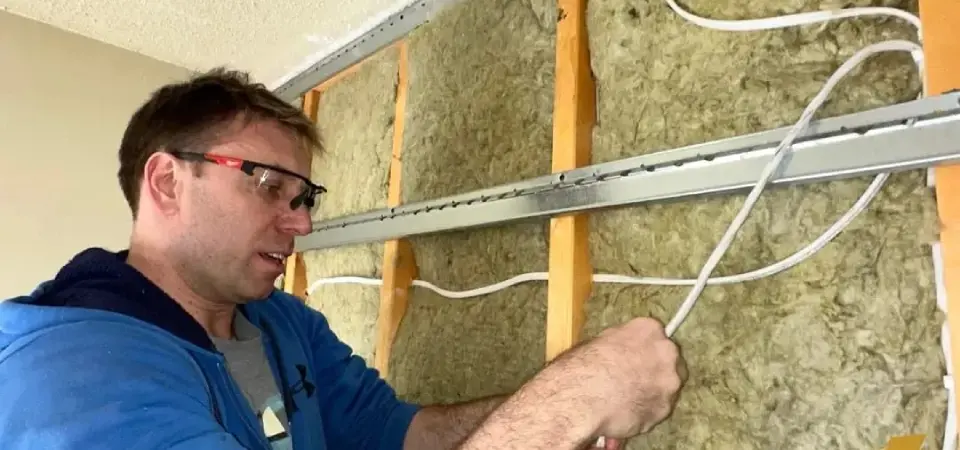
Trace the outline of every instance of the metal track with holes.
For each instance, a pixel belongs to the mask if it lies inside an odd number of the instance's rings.
[[[478,191],[313,223],[313,233],[296,239],[297,251],[325,248],[542,218],[563,214],[712,194],[727,194],[746,191],[754,185],[773,152],[791,127],[777,129],[590,166]],[[799,136],[771,181],[771,186],[824,181],[926,167],[960,161],[960,93],[952,93],[839,117],[815,121]]]
[[[421,25],[429,21],[438,10],[460,0],[418,0],[412,2],[400,11],[389,16],[383,21],[331,54],[309,67],[275,89],[274,93],[286,101],[292,102],[324,81],[402,38]]]

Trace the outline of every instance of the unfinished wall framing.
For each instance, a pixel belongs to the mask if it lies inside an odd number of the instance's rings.
[[[312,178],[327,187],[329,192],[321,198],[314,220],[323,217],[334,217],[386,206],[388,181],[394,131],[396,91],[399,47],[390,47],[351,69],[347,74],[312,91],[306,99],[317,98],[316,112],[317,122],[325,150],[313,160]],[[323,285],[322,294],[308,296],[310,306],[326,313],[332,330],[351,345],[356,353],[372,364],[375,346],[372,339],[376,329],[380,298],[376,290],[366,286],[351,284]],[[373,243],[302,253],[308,286],[317,279],[346,273],[357,276],[382,277],[383,244]],[[349,169],[360,167],[364,170]]]
[[[557,171],[792,124],[829,75],[850,55],[867,44],[888,39],[916,40],[915,30],[898,19],[867,17],[781,30],[735,33],[704,29],[682,19],[661,0],[499,0],[456,4],[397,44],[320,88],[317,118],[328,152],[315,160],[314,177],[330,188],[319,213],[324,219],[405,202],[430,199]],[[940,448],[947,402],[939,337],[944,318],[937,308],[930,244],[942,240],[948,293],[953,293],[960,265],[954,228],[960,214],[943,193],[960,180],[955,168],[938,169],[935,192],[920,171],[894,174],[866,212],[824,249],[794,269],[761,280],[708,288],[676,336],[692,373],[674,417],[649,434],[633,440],[628,448],[882,448],[891,435],[925,433],[932,448]],[[592,272],[693,279],[744,198],[731,196],[615,210],[565,218],[310,252],[302,255],[309,283],[339,274],[383,278],[382,288],[350,284],[318,287],[307,301],[326,314],[337,334],[382,372],[405,398],[422,402],[451,402],[514,390],[554,355],[605,328],[642,315],[669,321],[689,288],[592,284]],[[782,259],[818,236],[852,204],[869,182],[866,178],[767,191],[714,275],[744,273]],[[905,55],[882,55],[871,58],[836,89],[818,117],[833,116],[908,100],[917,96],[921,86],[913,61]],[[960,68],[943,60],[958,46],[941,14],[960,11],[943,0],[922,0],[930,95],[960,86]],[[831,2],[703,1],[686,2],[687,10],[716,19],[763,17],[827,8]],[[532,271],[551,271],[550,284],[528,283],[475,299],[447,299],[408,284],[416,277],[453,290],[474,288]],[[918,13],[917,2],[890,0],[885,5]]]
[[[946,408],[939,334],[943,318],[937,309],[930,246],[935,239],[936,207],[922,170],[894,175],[866,212],[823,250],[793,269],[765,279],[706,288],[692,313],[675,336],[690,364],[691,377],[672,419],[639,441],[646,448],[882,448],[891,435],[919,432],[940,436]],[[856,51],[871,43],[894,38],[916,40],[915,30],[901,20],[855,19],[825,25],[746,33],[715,31],[691,25],[661,2],[591,0],[589,22],[593,67],[599,86],[593,160],[606,161],[793,124],[832,72]],[[745,196],[727,196],[592,214],[590,249],[597,272],[693,279],[742,204]],[[869,177],[765,192],[713,276],[746,273],[780,261],[813,240],[851,206],[869,184]],[[908,54],[872,57],[835,89],[818,117],[833,116],[916,98],[920,88],[918,74]],[[631,317],[652,316],[668,322],[690,287],[596,285],[587,307],[586,336]],[[710,18],[766,17],[820,8],[822,4],[798,3],[786,11],[783,2],[759,2],[698,1],[685,3],[688,9]],[[902,1],[892,6],[911,8]]]

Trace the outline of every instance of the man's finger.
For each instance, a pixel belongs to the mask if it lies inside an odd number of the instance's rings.
[[[623,448],[623,443],[619,439],[607,438],[606,437],[605,442],[604,450],[619,450]]]
[[[686,361],[681,354],[678,359],[677,366],[677,372],[681,380],[681,384],[686,384],[689,375],[688,368]]]
[[[623,447],[623,442],[619,439],[612,438],[600,436],[592,445],[587,448],[592,449],[615,450],[621,450]]]

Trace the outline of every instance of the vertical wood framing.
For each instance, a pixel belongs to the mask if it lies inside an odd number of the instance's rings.
[[[595,121],[595,83],[591,73],[586,20],[587,0],[558,0],[558,18],[556,42],[555,93],[552,171],[556,172],[589,165],[592,158],[592,131]],[[592,267],[589,256],[588,241],[588,214],[578,214],[554,218],[550,220],[548,302],[546,333],[546,357],[548,361],[579,342],[584,319],[584,304],[592,289]]]
[[[315,86],[312,91],[322,92],[346,77],[356,72],[363,64],[369,60],[369,57],[359,61],[354,64],[335,74],[328,79]]]
[[[377,323],[374,366],[384,378],[388,375],[390,357],[397,332],[407,309],[409,290],[413,280],[418,277],[418,270],[411,244],[405,239],[389,241],[385,243],[383,264],[383,283],[381,289],[381,299]],[[399,56],[392,155],[389,172],[388,207],[398,206],[401,202],[401,158],[408,82],[407,75],[407,45],[404,40],[398,43]]]
[[[960,306],[960,194],[960,164],[935,168],[934,173],[935,186],[940,224],[940,236],[943,265],[943,279],[947,302],[947,319],[951,337],[950,341],[953,375],[960,373]],[[925,74],[928,85],[927,95],[937,95],[960,88],[960,34],[957,30],[957,21],[960,16],[960,3],[956,0],[921,0],[919,4],[924,52]],[[955,401],[960,401],[955,392]]]
[[[298,252],[288,257],[285,263],[285,274],[283,280],[283,290],[288,293],[296,296],[305,302],[308,296],[307,291],[307,281],[305,265],[301,252]],[[316,123],[318,115],[318,111],[320,91],[311,91],[304,95],[302,108],[304,112],[310,120]]]
[[[287,258],[285,265],[285,272],[283,284],[283,288],[284,292],[291,294],[299,298],[304,302],[308,298],[307,291],[306,272],[302,254],[298,252]]]
[[[912,435],[896,436],[889,440],[885,450],[922,450],[926,439],[926,435],[920,434],[916,434]]]
[[[413,280],[418,277],[418,270],[411,245],[406,239],[385,242],[383,266],[383,284],[381,290],[381,301],[377,323],[374,367],[386,376],[393,343],[408,304],[408,292]],[[402,142],[407,92],[407,45],[404,40],[390,46],[398,49],[399,59],[393,143],[388,192],[388,206],[400,205],[401,161]],[[283,290],[306,300],[306,273],[301,253],[298,253],[287,259]],[[304,111],[311,120],[316,123],[320,96],[323,92],[344,78],[356,72],[369,57],[340,72],[317,86],[305,95],[303,105]]]

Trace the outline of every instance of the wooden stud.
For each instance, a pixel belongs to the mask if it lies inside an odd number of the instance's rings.
[[[315,123],[317,122],[319,101],[321,94],[341,80],[357,71],[371,57],[368,57],[352,65],[319,84],[304,95],[302,108],[306,115]],[[283,286],[283,291],[296,295],[305,301],[307,297],[306,286],[306,272],[301,252],[287,258]],[[402,41],[391,45],[391,47],[400,46]]]
[[[926,435],[920,434],[913,434],[915,435],[894,436],[889,440],[885,450],[922,450],[924,443],[926,439]]]
[[[307,296],[307,291],[306,272],[302,254],[298,252],[290,256],[286,262],[283,288],[284,292],[291,294],[306,302]]]
[[[387,377],[392,347],[408,305],[409,289],[413,280],[418,277],[418,270],[411,244],[405,239],[387,241],[384,249],[383,272],[383,283],[381,289],[381,300],[377,324],[374,366],[383,377]],[[407,45],[402,40],[398,46],[399,58],[392,155],[389,173],[388,200],[388,207],[398,206],[401,202],[401,182],[402,170],[401,157],[405,117],[405,110],[408,86],[407,65]]]
[[[342,71],[337,73],[328,79],[322,82],[312,89],[313,92],[323,92],[344,78],[356,72],[361,67],[363,63],[368,60],[364,59],[350,66]]]
[[[304,97],[302,108],[305,114],[312,122],[316,123],[318,119],[320,92],[318,91],[309,91]]]
[[[943,277],[947,300],[947,316],[948,326],[951,331],[951,358],[953,375],[960,373],[960,194],[960,165],[952,165],[934,169],[935,186],[940,224],[940,236],[943,265]],[[924,52],[925,72],[928,90],[927,95],[938,95],[960,88],[960,34],[957,30],[957,19],[960,15],[960,2],[953,0],[921,0],[919,5]],[[955,394],[955,401],[960,402],[960,398]]]
[[[381,372],[382,376],[386,377],[393,342],[407,308],[409,287],[418,276],[418,270],[410,242],[404,239],[387,241],[384,251],[383,282],[381,290],[381,301],[377,324],[375,357],[374,366]],[[388,206],[396,206],[400,204],[401,161],[402,140],[407,88],[407,46],[405,41],[399,41],[391,46],[399,50],[398,86],[395,111],[394,135],[388,192]],[[356,72],[369,58],[365,58],[316,86],[304,96],[303,110],[312,121],[317,122],[319,100],[322,93],[346,77]],[[306,275],[302,255],[298,253],[287,259],[284,281],[284,291],[294,294],[306,301]]]
[[[296,296],[305,302],[308,296],[307,289],[307,279],[305,265],[303,258],[302,253],[298,252],[288,257],[285,263],[285,274],[283,280],[283,291]],[[317,123],[320,92],[316,91],[311,91],[304,95],[302,109],[309,119],[315,123]]]
[[[383,284],[381,290],[381,300],[377,322],[374,366],[384,378],[388,376],[390,359],[393,345],[409,303],[409,289],[413,280],[418,277],[418,269],[410,242],[406,239],[390,240],[385,244],[384,257]]]
[[[404,41],[398,41],[381,50],[351,65],[319,84],[312,89],[315,91],[322,92],[346,77],[354,73],[365,63],[370,60],[373,55],[390,48],[399,48],[406,45]]]
[[[556,65],[552,169],[554,173],[591,164],[592,132],[596,117],[595,84],[591,73],[586,20],[586,0],[558,0],[558,18],[556,42]],[[546,357],[548,361],[579,342],[584,319],[584,304],[592,289],[592,266],[589,258],[588,237],[588,214],[578,214],[554,218],[550,221],[548,301],[546,340]]]

